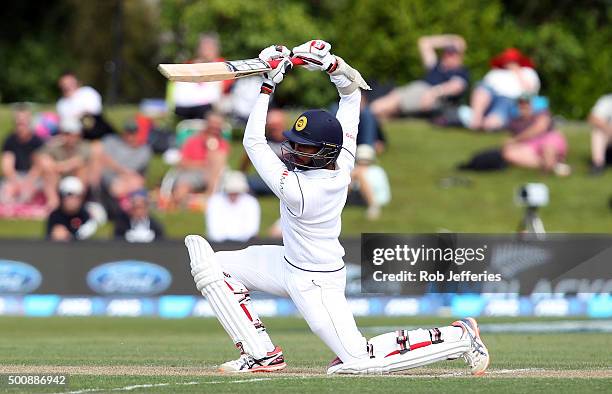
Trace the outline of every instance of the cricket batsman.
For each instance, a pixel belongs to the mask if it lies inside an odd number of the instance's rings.
[[[338,239],[341,229],[341,214],[347,198],[347,191],[355,161],[356,139],[359,121],[361,89],[370,89],[361,75],[341,58],[331,54],[331,44],[320,40],[312,40],[290,50],[281,46],[270,46],[258,54],[263,61],[280,60],[279,64],[265,75],[260,94],[248,120],[243,141],[244,148],[258,173],[279,199],[283,246],[251,246],[243,250],[214,252],[206,239],[196,235],[188,235],[185,239],[190,258],[191,271],[198,289],[208,300],[219,321],[240,351],[239,358],[221,365],[220,370],[226,372],[269,372],[284,369],[286,364],[281,348],[273,342],[252,306],[249,291],[256,290],[291,299],[312,330],[337,356],[328,367],[327,374],[381,374],[418,367],[443,360],[463,358],[476,376],[483,374],[489,363],[489,353],[480,337],[476,321],[472,318],[463,319],[444,327],[412,330],[401,329],[374,337],[368,340],[360,334],[345,297],[346,271],[343,260],[344,250]],[[326,72],[340,95],[339,107],[336,117],[324,110],[308,110],[298,117],[291,130],[284,133],[283,160],[279,159],[267,144],[264,131],[270,95],[292,67],[291,56],[302,58],[307,69]]]

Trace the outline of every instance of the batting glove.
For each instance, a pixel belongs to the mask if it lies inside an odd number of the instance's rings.
[[[370,86],[367,83],[363,78],[359,72],[359,71],[353,68],[345,62],[341,57],[335,56],[337,62],[334,69],[329,73],[332,79],[341,75],[346,77],[351,83],[347,86],[342,87],[338,86],[338,91],[342,94],[349,94],[358,88],[366,90],[371,90]]]
[[[262,86],[262,92],[269,94],[273,92],[275,85],[281,82],[284,78],[285,73],[292,69],[293,64],[291,62],[290,58],[291,52],[287,47],[278,45],[268,47],[262,50],[259,55],[260,59],[268,63],[273,60],[279,61],[276,67],[264,74],[264,80]]]
[[[322,40],[312,40],[293,48],[293,56],[302,59],[306,64],[303,66],[310,71],[321,71],[330,72],[335,68],[336,62],[336,58],[330,53],[331,49],[331,44]]]

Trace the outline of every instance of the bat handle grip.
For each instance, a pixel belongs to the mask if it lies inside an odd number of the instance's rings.
[[[293,66],[297,66],[304,65],[305,63],[302,59],[293,57],[295,58],[293,58],[290,59],[293,65]],[[280,62],[280,60],[276,59],[268,61],[268,65],[272,68],[275,68]]]

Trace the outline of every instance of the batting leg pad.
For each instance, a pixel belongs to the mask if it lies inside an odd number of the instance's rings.
[[[255,328],[259,335],[261,341],[263,341],[269,351],[273,351],[275,347],[266,332],[266,328],[253,307],[249,291],[243,283],[235,279],[229,274],[224,272],[225,282],[230,291],[234,294],[236,300],[239,304],[242,310],[251,323]]]
[[[265,345],[260,339],[256,329],[237,301],[234,293],[230,289],[225,281],[225,277],[219,265],[215,259],[214,252],[211,247],[205,239],[196,235],[190,235],[185,238],[185,244],[189,252],[191,271],[197,288],[208,300],[210,305],[222,326],[237,346],[257,360],[266,357],[267,353]]]
[[[423,366],[439,361],[457,358],[470,349],[470,342],[468,338],[457,341],[450,341],[446,342],[439,339],[436,334],[435,328],[431,330],[402,330],[380,335],[371,339],[369,343],[372,355],[370,358],[346,364],[338,364],[328,368],[328,374],[382,374],[406,370]]]

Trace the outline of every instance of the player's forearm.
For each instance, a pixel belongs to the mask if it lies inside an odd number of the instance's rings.
[[[243,140],[243,145],[247,154],[253,165],[262,178],[268,183],[270,177],[274,177],[279,169],[284,168],[283,164],[269,146],[265,137],[265,126],[269,99],[269,95],[261,93],[258,98],[247,123]]]
[[[267,146],[265,135],[265,128],[269,99],[269,95],[261,93],[258,97],[249,117],[245,130],[243,141],[243,145],[249,156],[252,160],[252,153],[257,149],[258,145],[263,145]]]
[[[358,130],[361,107],[361,93],[360,89],[357,89],[350,94],[344,95],[339,92],[340,95],[339,108],[336,116],[342,126],[343,132],[343,147],[353,154],[356,148],[356,141]],[[341,75],[339,76],[332,76],[331,79],[339,89],[340,88],[347,86],[352,82],[345,77]]]

